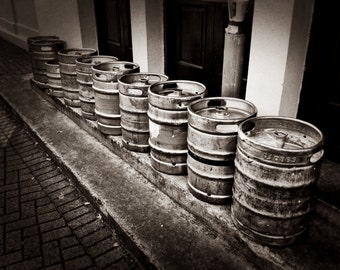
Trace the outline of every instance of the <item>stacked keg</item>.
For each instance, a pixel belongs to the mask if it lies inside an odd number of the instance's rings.
[[[187,174],[187,131],[188,121],[187,106],[193,101],[205,97],[207,92],[205,86],[200,83],[192,81],[167,81],[156,83],[150,86],[148,91],[149,97],[149,107],[148,111],[150,135],[149,142],[150,147],[151,163],[154,168],[159,171],[170,174]]]
[[[58,51],[58,55],[60,70],[64,101],[67,106],[74,107],[80,107],[79,92],[79,88],[77,80],[76,65],[76,60],[81,57],[86,56],[96,55],[97,53],[96,49],[86,48],[69,48],[71,49],[66,49]]]
[[[39,85],[43,87],[47,87],[48,82],[48,78],[46,72],[46,67],[45,63],[48,61],[52,61],[58,59],[58,54],[57,56],[58,51],[65,48],[66,42],[56,37],[33,37],[28,39],[29,48],[30,54],[31,52],[33,78]]]
[[[132,73],[124,75],[118,80],[119,90],[119,100],[121,116],[122,138],[123,145],[129,150],[139,152],[149,152],[149,146],[148,142],[149,136],[149,121],[147,113],[148,109],[148,90],[149,86],[155,83],[168,80],[168,76],[163,74],[151,73]]]
[[[232,195],[232,191],[234,168],[234,160],[236,149],[238,125],[248,118],[256,116],[257,110],[253,104],[245,100],[234,98],[225,98],[206,98],[192,102],[188,107],[188,157],[187,161],[188,169],[188,186],[191,193],[196,197],[202,200],[210,203],[221,204],[230,201]]]
[[[95,114],[97,118],[97,122],[98,130],[107,135],[122,135],[121,124],[121,118],[119,104],[119,99],[118,80],[122,75],[130,73],[135,73],[139,72],[140,68],[138,64],[132,62],[118,61],[112,62],[102,63],[92,66],[93,83],[93,87],[95,99]]]
[[[92,66],[95,65],[106,62],[111,62],[118,61],[118,58],[113,56],[99,55],[94,56],[86,56],[76,59],[76,75],[79,88],[79,96],[81,112],[83,117],[90,120],[96,120],[95,109],[95,102],[94,91],[92,85],[93,85],[92,70]]]

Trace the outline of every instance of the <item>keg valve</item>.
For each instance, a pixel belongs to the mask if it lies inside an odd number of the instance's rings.
[[[275,131],[272,133],[273,137],[277,140],[275,142],[277,147],[282,148],[283,148],[287,138],[288,134],[284,132],[280,131]]]

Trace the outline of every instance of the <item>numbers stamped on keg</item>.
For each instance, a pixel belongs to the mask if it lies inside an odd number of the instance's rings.
[[[270,160],[275,162],[286,163],[295,163],[297,162],[297,158],[295,157],[284,156],[271,154],[272,153],[265,153],[264,152],[263,157],[266,160]]]

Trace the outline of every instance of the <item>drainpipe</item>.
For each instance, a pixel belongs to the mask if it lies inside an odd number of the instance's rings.
[[[245,33],[243,32],[242,23],[244,22],[248,9],[251,0],[228,0],[229,23],[225,31],[224,54],[222,84],[222,97],[232,97],[241,98],[242,71],[243,71],[243,59],[245,43]]]

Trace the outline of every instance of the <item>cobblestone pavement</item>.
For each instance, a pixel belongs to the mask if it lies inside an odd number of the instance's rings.
[[[13,117],[13,113],[8,110],[4,104],[0,102],[0,270],[21,269],[135,269],[140,267],[136,260],[124,246],[113,230],[102,220],[100,216],[80,192],[56,165],[34,138],[30,136],[22,124]],[[21,79],[30,73],[30,56],[26,51],[14,46],[0,38],[0,87],[6,85],[6,87],[15,81]]]

